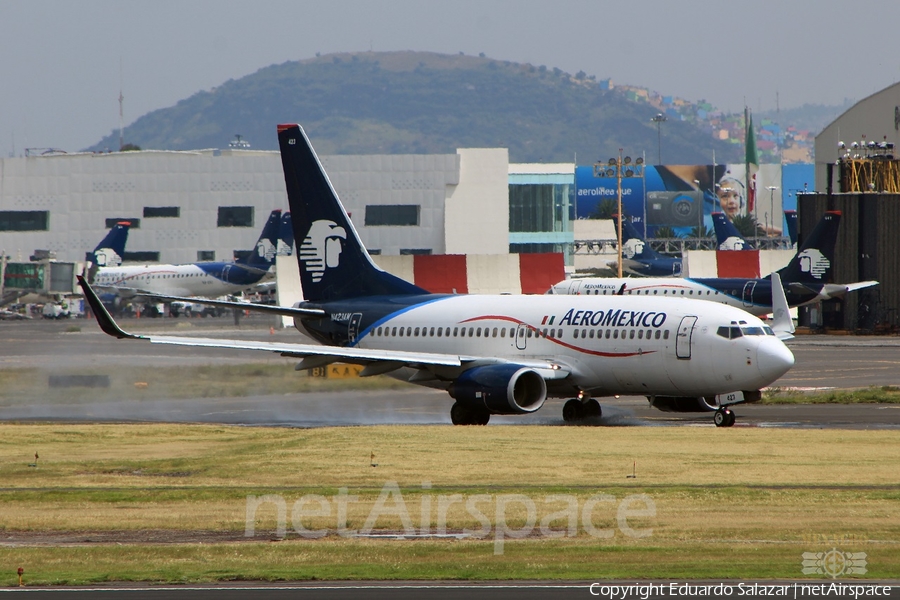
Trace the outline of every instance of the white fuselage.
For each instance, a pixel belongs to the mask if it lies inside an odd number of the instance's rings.
[[[100,268],[94,277],[94,285],[99,288],[120,288],[124,296],[138,291],[175,296],[197,296],[214,297],[241,292],[257,284],[240,284],[230,283],[194,264],[173,265],[167,264],[157,265],[123,266]],[[272,273],[268,272],[257,283],[274,279]],[[225,266],[226,277],[229,267]]]
[[[671,298],[694,299],[714,302],[742,309],[756,316],[762,316],[772,312],[771,306],[760,306],[743,299],[751,297],[752,291],[756,281],[752,279],[735,279],[734,285],[726,293],[699,281],[685,278],[658,277],[626,278],[582,278],[566,280],[553,285],[549,293],[559,295],[610,296],[618,295],[624,284],[623,296],[657,297],[662,299]]]
[[[557,365],[561,371],[571,373],[561,383],[596,394],[625,394],[682,396],[706,396],[743,390],[758,390],[773,383],[793,366],[793,354],[758,318],[738,309],[711,303],[677,299],[570,296],[450,296],[406,307],[379,319],[366,318],[364,305],[359,313],[332,313],[331,320],[338,324],[345,321],[357,348],[479,357],[495,357],[511,363]],[[721,336],[721,328],[743,328],[746,333],[735,339]],[[353,322],[369,324],[354,329]]]

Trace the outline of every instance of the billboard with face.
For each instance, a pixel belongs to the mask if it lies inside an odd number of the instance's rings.
[[[622,210],[644,236],[653,237],[661,227],[671,228],[677,236],[694,236],[698,227],[710,229],[712,225],[711,212],[724,212],[729,219],[742,215],[753,215],[760,226],[773,235],[782,235],[781,164],[765,164],[760,166],[755,182],[756,196],[747,193],[745,177],[746,170],[743,164],[728,165],[679,165],[645,166],[632,177],[622,177]],[[591,166],[576,166],[576,218],[607,218],[616,211],[618,192],[618,178],[606,176],[608,170]]]

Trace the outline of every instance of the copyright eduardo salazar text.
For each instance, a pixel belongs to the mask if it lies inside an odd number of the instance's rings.
[[[892,598],[892,587],[887,585],[832,583],[782,583],[778,584],[744,583],[701,584],[681,582],[668,582],[670,583],[624,584],[616,585],[593,583],[589,589],[591,595],[603,598],[623,600],[637,599],[646,600],[651,598],[670,597],[690,598],[695,597],[719,598],[724,597],[761,597],[806,598],[829,597],[852,598]]]

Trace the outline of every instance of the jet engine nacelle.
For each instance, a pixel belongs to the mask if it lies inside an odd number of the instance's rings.
[[[665,412],[710,412],[715,411],[720,407],[715,397],[706,398],[702,397],[684,397],[662,396],[649,397],[651,406]]]
[[[464,372],[449,388],[450,395],[459,402],[481,408],[485,408],[492,414],[523,414],[533,412],[541,408],[547,396],[547,388],[544,379],[534,370],[516,364],[498,364],[471,368]]]

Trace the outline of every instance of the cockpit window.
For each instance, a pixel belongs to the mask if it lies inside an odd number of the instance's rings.
[[[744,326],[740,328],[743,334],[743,335],[752,336],[760,336],[765,335],[762,327],[748,326]]]
[[[772,328],[764,325],[763,328],[766,334],[767,335],[771,336],[775,336],[776,335]]]
[[[742,336],[742,332],[740,327],[736,326],[726,327],[728,326],[720,326],[717,330],[717,335],[718,335],[726,339],[734,339],[738,338]]]

